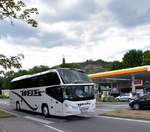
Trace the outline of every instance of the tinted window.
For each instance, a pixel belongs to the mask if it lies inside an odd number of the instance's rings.
[[[60,80],[56,72],[51,72],[53,73],[49,73],[37,76],[30,78],[25,79],[17,81],[11,83],[11,87],[9,88],[14,89],[29,88],[35,87],[48,86],[54,85],[58,85],[60,84]]]
[[[17,81],[11,83],[10,88],[11,89],[18,89],[32,87],[32,85],[33,87],[31,78],[26,79]]]
[[[40,78],[40,86],[46,86],[55,85],[59,85],[60,84],[60,80],[57,74],[58,73],[53,72],[51,73],[45,74],[43,77],[43,74]]]
[[[52,87],[50,88],[46,88],[46,94],[61,102],[63,101],[62,88],[60,87]]]

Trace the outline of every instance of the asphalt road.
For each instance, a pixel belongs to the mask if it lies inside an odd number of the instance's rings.
[[[56,132],[150,132],[150,122],[148,121],[142,122],[144,121],[133,120],[119,119],[113,118],[109,118],[98,116],[96,115],[100,112],[101,113],[107,111],[116,109],[122,107],[127,107],[127,105],[126,104],[118,105],[112,105],[108,104],[102,105],[104,104],[99,104],[97,108],[97,112],[93,116],[89,117],[83,116],[73,116],[68,118],[52,117],[47,118],[41,117],[43,116],[39,114],[35,114],[28,112],[18,112],[12,109],[7,101],[5,102],[0,100],[0,107],[4,109],[12,112],[18,115],[17,118],[6,118],[0,119],[0,127],[1,127],[6,130],[6,132]]]

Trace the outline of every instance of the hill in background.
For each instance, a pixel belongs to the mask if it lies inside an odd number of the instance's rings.
[[[85,72],[89,74],[90,73],[94,73],[107,71],[111,70],[111,68],[112,62],[107,62],[100,59],[98,60],[93,61],[95,60],[88,60],[84,62],[72,63],[64,63],[60,65],[52,67],[53,68],[57,68],[61,67],[66,68],[76,68],[84,70]]]

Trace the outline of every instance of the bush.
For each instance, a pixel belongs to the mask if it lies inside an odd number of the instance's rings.
[[[0,98],[6,99],[10,97],[9,96],[1,95],[0,94]]]
[[[9,98],[9,91],[5,90],[5,92],[4,90],[0,96],[0,98]]]

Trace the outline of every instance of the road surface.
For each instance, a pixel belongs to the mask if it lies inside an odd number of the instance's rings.
[[[54,117],[45,118],[40,114],[36,114],[28,112],[18,112],[12,109],[11,108],[8,101],[6,100],[0,100],[0,107],[6,110],[14,113],[17,114],[17,118],[6,118],[0,119],[0,127],[1,127],[7,132],[35,132],[150,132],[150,121],[146,121],[132,120],[113,118],[109,118],[100,116],[98,116],[98,113],[101,113],[107,111],[116,109],[121,107],[126,108],[127,106],[126,104],[115,106],[117,105],[98,105],[97,110],[97,112],[92,117],[80,116],[73,116],[68,118]]]

